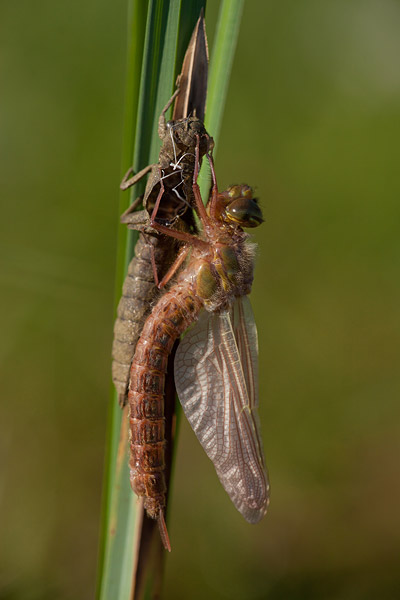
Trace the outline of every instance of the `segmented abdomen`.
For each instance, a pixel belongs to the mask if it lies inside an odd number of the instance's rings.
[[[164,470],[165,466],[164,403],[164,383],[168,357],[175,341],[189,326],[196,318],[202,304],[201,300],[188,292],[188,285],[178,284],[161,298],[146,321],[135,351],[131,367],[128,397],[130,409],[130,475],[132,488],[137,495],[145,497],[144,505],[150,518],[158,518],[160,510],[164,511],[166,488]]]
[[[117,317],[114,327],[114,336],[112,352],[113,361],[112,368],[113,381],[118,393],[120,404],[125,405],[129,378],[129,373],[136,345],[145,319],[157,294],[151,262],[151,247],[153,247],[156,266],[159,276],[163,275],[175,257],[175,244],[167,240],[160,241],[160,236],[146,236],[140,235],[134,249],[135,254],[129,265],[127,275],[124,282],[122,295],[117,310]]]

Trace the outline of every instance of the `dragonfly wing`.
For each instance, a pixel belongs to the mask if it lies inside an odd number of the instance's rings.
[[[247,392],[248,392],[250,408],[253,409],[258,407],[258,335],[254,315],[249,298],[245,296],[237,299],[230,311],[230,316],[235,338],[237,345],[245,379]]]
[[[238,298],[232,310],[211,314],[203,311],[195,325],[189,329],[177,350],[175,361],[175,379],[178,395],[184,411],[196,435],[215,467],[220,480],[236,507],[249,522],[256,523],[262,518],[267,509],[269,488],[264,461],[257,408],[257,335],[249,301],[245,298]]]

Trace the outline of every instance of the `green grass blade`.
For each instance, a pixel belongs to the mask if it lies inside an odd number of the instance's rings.
[[[214,43],[210,58],[210,65],[208,85],[207,106],[205,121],[206,128],[215,141],[215,148],[213,154],[215,158],[218,148],[219,134],[222,122],[232,66],[237,43],[244,0],[223,0],[220,7],[218,21],[214,38]],[[203,201],[207,202],[210,186],[210,172],[204,161],[199,178],[199,184]]]
[[[122,477],[122,473],[117,473],[117,457],[121,426],[122,414],[117,401],[114,387],[112,387],[108,418],[104,483],[103,488],[102,525],[100,535],[97,592],[97,598],[107,598],[105,590],[109,589],[114,570],[113,563],[115,555],[111,547],[113,538],[110,534],[111,524],[111,511],[115,512],[116,497],[115,488],[115,480]],[[122,171],[125,172],[132,163],[139,97],[145,29],[147,17],[147,2],[138,0],[129,3],[127,39],[128,43],[127,54],[127,68],[125,99],[124,132],[122,154]],[[116,278],[115,285],[117,303],[125,273],[127,262],[128,232],[126,228],[119,228],[118,236]],[[120,193],[119,212],[122,213],[127,202],[127,198]],[[120,513],[120,520],[124,521],[124,515]],[[129,246],[135,242],[130,240]]]
[[[204,1],[195,2],[152,0],[145,2],[131,0],[129,10],[128,52],[125,121],[126,125],[123,149],[123,173],[131,163],[136,171],[146,165],[157,161],[160,144],[157,131],[158,115],[174,88],[176,74],[179,72],[184,52]],[[114,393],[109,417],[108,456],[104,494],[103,526],[100,556],[98,599],[127,600],[132,597],[132,588],[135,564],[135,536],[137,532],[137,501],[130,488],[127,455],[127,424],[121,413]],[[211,61],[206,121],[209,130],[216,139],[220,126],[237,37],[243,1],[223,1],[217,29],[215,49]],[[118,298],[127,265],[132,255],[136,235],[121,227],[119,235],[116,284]],[[160,582],[160,574],[150,570],[142,597],[153,597],[156,587]],[[120,196],[120,210],[141,193],[140,186],[136,186],[128,200],[129,193]]]
[[[210,61],[210,71],[208,87],[207,110],[205,121],[206,128],[214,138],[217,149],[218,143],[219,135],[228,89],[231,70],[238,37],[241,18],[243,8],[244,0],[224,0],[221,5],[215,36],[215,40]]]
[[[157,133],[158,115],[174,88],[175,76],[179,71],[185,49],[201,8],[206,3],[202,1],[193,2],[152,0],[146,2],[131,0],[129,7],[128,51],[125,120],[126,125],[123,149],[123,172],[132,164],[136,170],[152,162],[156,162],[160,144]],[[135,539],[137,524],[137,501],[130,488],[127,455],[128,442],[127,433],[127,418],[123,419],[114,391],[109,417],[108,443],[99,567],[98,597],[102,600],[127,600],[132,597],[133,576],[136,562],[135,549]],[[124,228],[120,228],[118,247],[116,287],[118,299],[128,263],[132,255],[136,236]],[[154,587],[160,579],[160,573],[154,573],[152,578],[151,570],[146,584],[147,592],[145,597],[154,597]],[[127,206],[129,194],[122,194],[120,200],[121,212]],[[141,194],[140,186],[136,186],[130,195],[136,197]]]

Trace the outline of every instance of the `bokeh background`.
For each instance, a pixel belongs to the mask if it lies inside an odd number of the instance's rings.
[[[256,186],[267,221],[255,234],[259,249],[252,299],[260,333],[261,409],[265,449],[273,487],[269,515],[257,527],[246,524],[229,501],[189,426],[182,420],[173,491],[170,532],[174,548],[166,563],[165,599],[396,599],[400,597],[399,368],[400,317],[399,272],[400,3],[395,0],[271,0],[246,3],[221,134],[217,142],[217,169],[220,185],[244,181]],[[110,368],[123,111],[126,28],[126,1],[72,0],[65,2],[1,2],[0,69],[1,74],[0,361],[1,373],[0,600],[87,599],[94,596]],[[208,3],[207,29],[212,39],[218,3]]]

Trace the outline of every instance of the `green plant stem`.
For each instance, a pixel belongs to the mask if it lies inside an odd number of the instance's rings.
[[[216,148],[218,145],[219,134],[228,90],[231,71],[238,38],[242,11],[243,10],[244,0],[222,0],[215,36],[215,41],[212,54],[210,61],[210,73],[208,86],[207,109],[205,124],[208,131],[210,131],[216,141]]]
[[[186,2],[182,0],[129,0],[127,79],[125,109],[125,130],[123,146],[122,168],[123,174],[132,163],[135,171],[157,161],[160,144],[157,130],[159,113],[173,90],[187,44],[201,9],[206,1]],[[140,595],[134,595],[135,567],[138,561],[136,540],[141,523],[138,519],[138,503],[130,488],[127,451],[128,443],[126,409],[123,416],[113,391],[109,419],[106,470],[103,497],[103,510],[97,598],[101,600],[124,600],[155,597],[159,590],[160,578],[160,563],[155,563],[158,573],[150,569]],[[206,122],[211,134],[217,137],[228,87],[229,78],[237,37],[243,1],[225,1],[222,4],[217,30],[215,50],[212,57]],[[128,263],[131,259],[136,238],[133,233],[120,228],[118,241],[116,286],[118,299]],[[120,213],[127,207],[129,194],[120,194]],[[145,185],[141,183],[132,190],[130,201],[139,196]]]
[[[128,49],[125,113],[125,130],[123,146],[122,173],[133,163],[135,171],[157,160],[160,143],[157,131],[159,113],[174,88],[175,76],[180,67],[186,45],[204,2],[200,1],[191,3],[175,0],[169,2],[162,0],[131,0],[129,6]],[[106,470],[103,497],[103,512],[97,597],[103,600],[127,600],[133,597],[134,572],[137,561],[135,540],[140,523],[136,522],[140,507],[130,487],[127,454],[128,443],[126,409],[123,416],[118,404],[116,395],[113,390],[109,419]],[[119,299],[121,287],[137,236],[121,227],[119,234],[117,258],[116,298]],[[153,575],[149,572],[148,596],[153,597],[155,582],[160,578],[158,572]],[[129,194],[120,194],[120,213],[124,210],[129,201]],[[130,200],[140,195],[143,184],[133,188]]]

